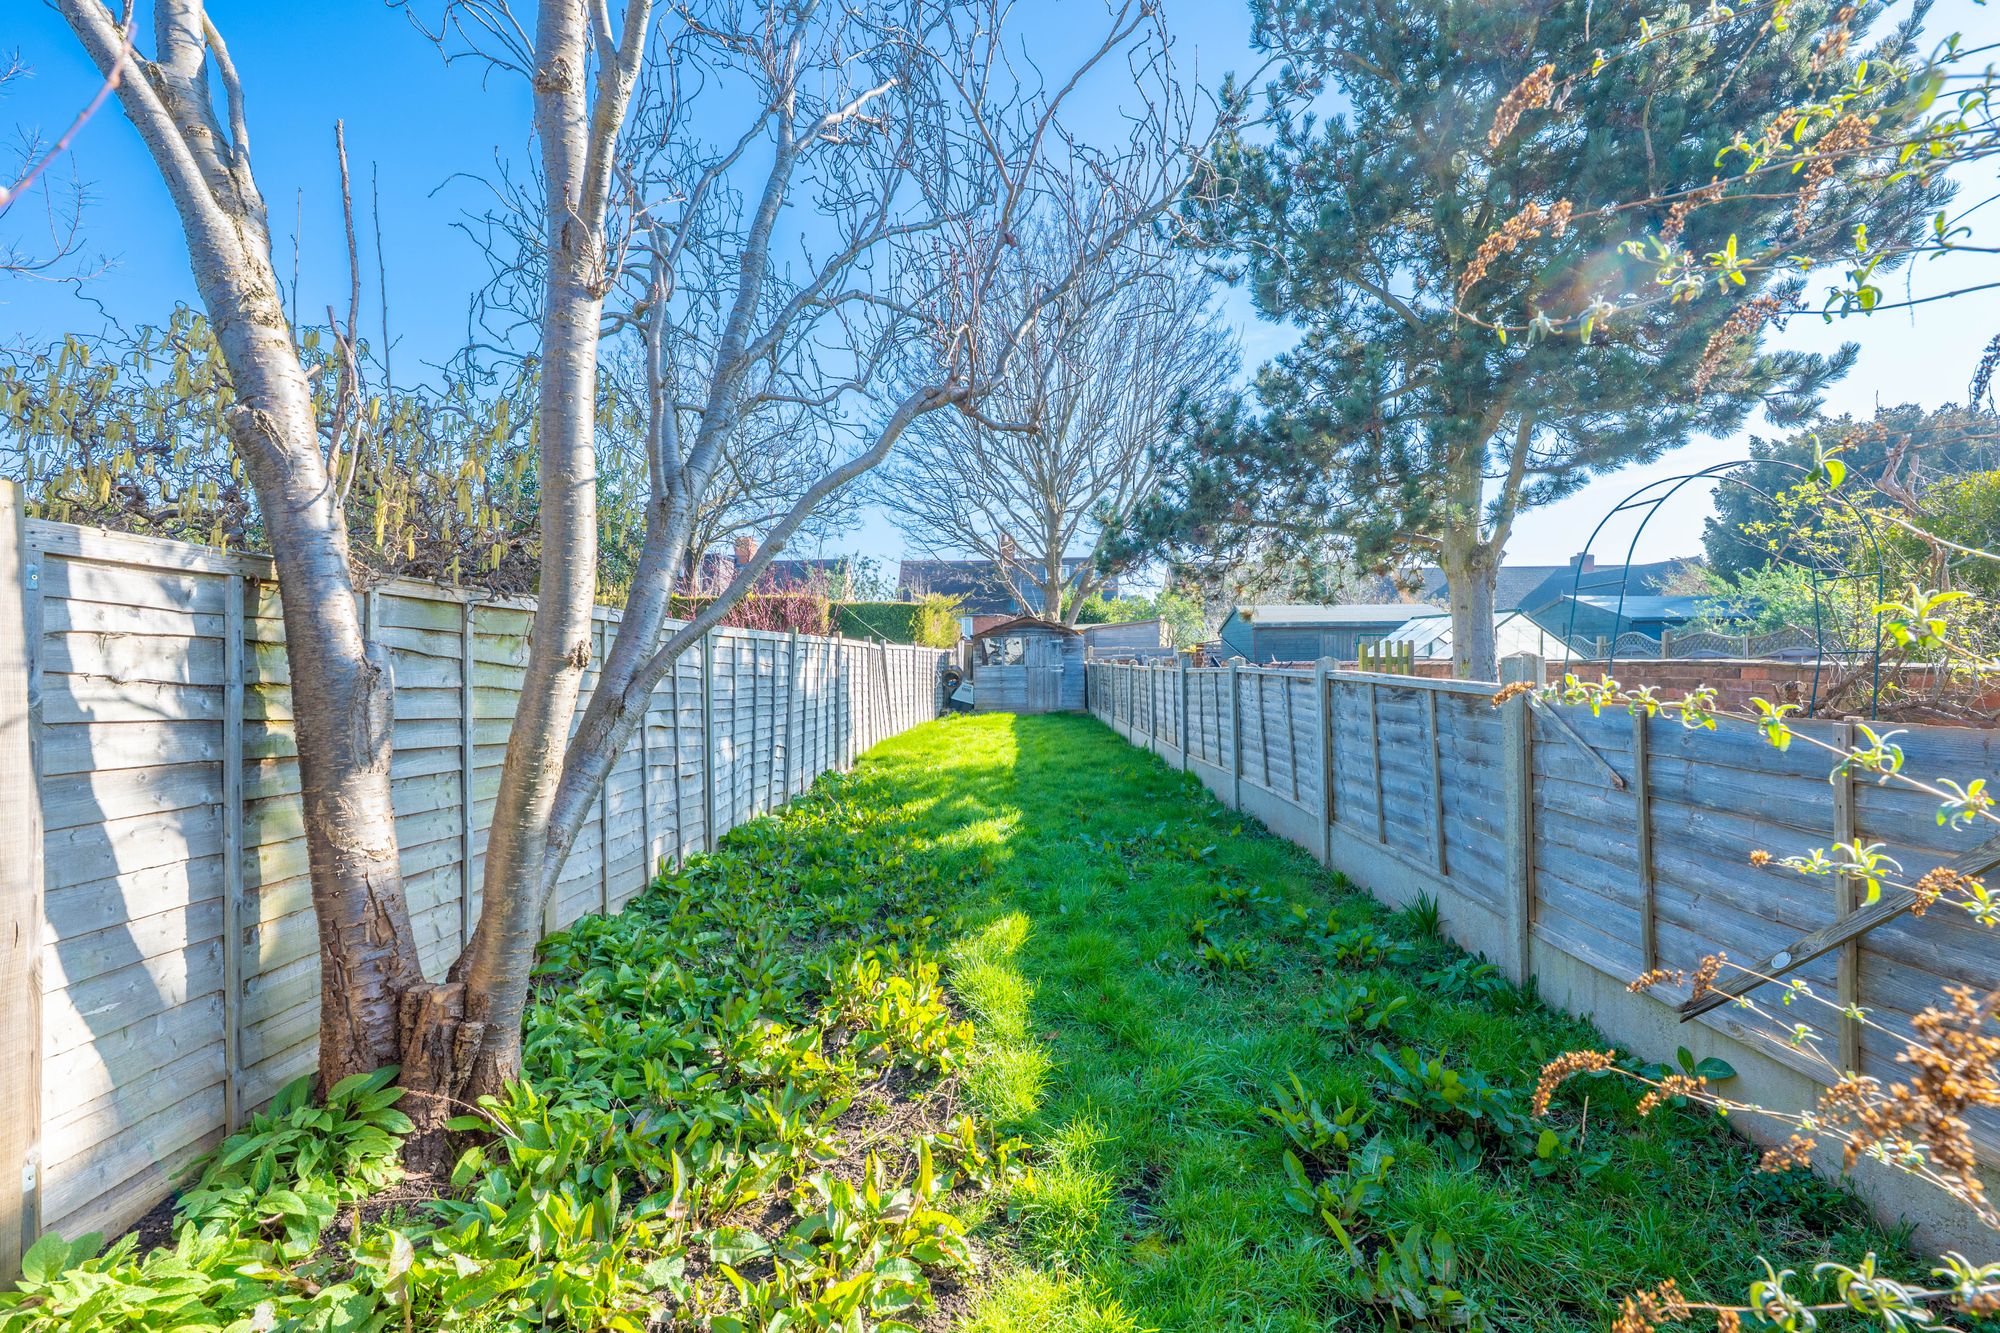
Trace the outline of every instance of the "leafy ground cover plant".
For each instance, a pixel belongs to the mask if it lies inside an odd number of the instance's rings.
[[[220,1148],[179,1201],[177,1243],[142,1256],[129,1236],[101,1254],[101,1237],[43,1241],[17,1290],[0,1297],[0,1329],[20,1330],[160,1328],[254,1333],[437,1330],[897,1330],[931,1317],[936,1279],[956,1289],[981,1271],[981,1247],[967,1236],[987,1189],[1003,1189],[1024,1171],[1023,1145],[957,1102],[949,1075],[971,1051],[971,1029],[951,1011],[931,946],[939,916],[959,896],[966,869],[938,856],[914,861],[880,809],[855,800],[857,780],[830,779],[783,817],[741,830],[721,850],[661,879],[619,917],[587,919],[544,944],[525,1030],[526,1077],[452,1123],[469,1143],[452,1172],[392,1211],[364,1202],[398,1180],[397,1149],[410,1124],[394,1107],[393,1069],[344,1081],[316,1103],[301,1079]]]

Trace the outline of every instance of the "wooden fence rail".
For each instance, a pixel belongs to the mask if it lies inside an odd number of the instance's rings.
[[[1435,897],[1452,937],[1492,958],[1517,980],[1534,975],[1543,997],[1593,1019],[1614,1039],[1653,1058],[1671,1058],[1678,1043],[1723,1056],[1740,1071],[1730,1093],[1775,1106],[1806,1107],[1826,1080],[1825,1067],[1760,1036],[1728,1005],[1681,1024],[1684,986],[1631,995],[1625,983],[1653,966],[1691,971],[1718,949],[1744,963],[1802,952],[1798,942],[1857,910],[1853,886],[1749,862],[1755,849],[1781,856],[1839,842],[1877,842],[1913,876],[1959,857],[1979,861],[1984,831],[1940,827],[1934,801],[1886,784],[1828,779],[1829,757],[1809,745],[1778,752],[1749,723],[1691,732],[1672,720],[1547,706],[1518,697],[1494,708],[1494,685],[1317,668],[1312,671],[1090,662],[1087,707],[1124,736],[1199,776],[1217,795],[1393,903]],[[1957,911],[1898,916],[1786,973],[1899,1033],[1950,984],[2000,990],[2000,936]],[[1913,725],[1897,735],[1910,773],[1993,779],[2000,766],[2000,733]],[[1810,1005],[1792,1005],[1785,1018],[1811,1026],[1817,1048],[1843,1067],[1890,1081],[1907,1076],[1899,1041]],[[1884,1213],[1910,1216],[1926,1239],[1964,1243],[1983,1232],[1954,1206],[1902,1177],[1879,1171],[1862,1182]],[[1973,1125],[1982,1162],[2000,1164],[2000,1123],[1984,1116]],[[1802,722],[1836,743],[1848,723]]]
[[[0,489],[0,821],[0,926],[0,952],[22,938],[37,944],[0,970],[0,1273],[39,1230],[116,1232],[165,1195],[175,1174],[316,1058],[319,956],[308,886],[282,622],[268,562],[169,542],[20,519],[17,496]],[[721,833],[774,808],[876,742],[938,714],[937,651],[872,642],[727,629],[714,631],[664,681],[576,843],[550,906],[548,929],[621,906],[644,887],[652,867],[713,846]],[[480,600],[432,585],[398,581],[367,594],[368,631],[390,651],[395,677],[393,792],[412,925],[426,973],[440,977],[477,921],[486,834],[520,686],[532,602]],[[595,628],[601,662],[620,613],[600,607]]]

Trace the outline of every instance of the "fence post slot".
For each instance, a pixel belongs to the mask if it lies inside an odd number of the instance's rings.
[[[702,640],[701,675],[702,749],[702,786],[704,817],[704,849],[711,852],[716,849],[720,836],[716,827],[714,679],[715,651],[715,629],[704,632]]]
[[[1658,966],[1656,890],[1650,785],[1649,717],[1645,709],[1633,713],[1632,758],[1636,857],[1640,894],[1642,971],[1650,972]]]
[[[815,668],[812,696],[816,718],[813,764],[814,776],[836,766],[832,756],[832,736],[831,691],[832,665],[837,648],[835,643],[823,641],[816,646],[814,654]]]
[[[1181,751],[1181,768],[1184,773],[1191,768],[1191,746],[1189,728],[1189,659],[1186,653],[1177,653],[1176,658],[1178,711],[1176,729]]]
[[[1852,766],[1843,767],[1834,777],[1834,842],[1852,844],[1858,839],[1854,776]],[[1837,999],[1844,1010],[1852,1011],[1860,999],[1861,942],[1858,936],[1842,944],[1836,971]],[[1838,1050],[1842,1073],[1860,1073],[1860,1022],[1844,1013],[1839,1019]],[[1860,907],[1859,883],[1852,876],[1836,875],[1836,901],[1838,918],[1845,919]],[[1851,751],[1855,734],[1852,722],[1835,723],[1833,742],[1845,753]]]
[[[244,997],[242,911],[244,890],[242,857],[244,848],[243,741],[245,657],[245,594],[250,585],[242,576],[227,573],[225,580],[225,625],[223,679],[222,809],[223,823],[222,895],[223,899],[224,1115],[230,1133],[240,1127],[245,1112],[241,1054],[242,1002]]]
[[[1243,765],[1241,727],[1242,716],[1240,690],[1242,658],[1234,656],[1228,664],[1229,711],[1231,733],[1232,806],[1240,812],[1242,808],[1242,779]]]
[[[650,691],[644,702],[639,723],[641,837],[644,848],[642,859],[642,874],[649,883],[657,863],[651,788],[651,767],[650,726],[654,695]]]
[[[782,712],[781,681],[778,670],[779,646],[774,640],[771,646],[770,696],[771,704],[770,744],[767,775],[764,791],[764,814],[776,809],[783,799],[781,788],[787,777],[787,768],[781,763],[780,746],[788,734],[789,721]],[[752,727],[754,746],[756,727]]]
[[[476,640],[475,604],[468,595],[461,603],[460,773],[462,804],[459,832],[461,872],[459,900],[459,928],[461,947],[469,942],[474,921],[472,904],[478,881],[475,873],[476,805],[474,791],[476,756],[475,712]]]
[[[844,772],[851,767],[853,730],[851,688],[851,673],[849,667],[848,641],[843,637],[838,641],[836,664],[836,701],[840,768]]]
[[[1297,727],[1295,712],[1293,678],[1289,675],[1281,678],[1284,694],[1284,718],[1286,725],[1287,752],[1290,759],[1289,763],[1291,794],[1294,803],[1298,803],[1300,796]]]
[[[685,833],[685,805],[682,779],[683,751],[681,733],[681,696],[680,692],[681,658],[676,657],[668,673],[671,728],[671,768],[674,809],[675,865],[684,864],[687,853]]]
[[[884,637],[879,639],[879,668],[880,696],[877,702],[878,729],[874,738],[877,743],[887,737],[890,726],[891,693],[889,672],[890,655],[888,641]]]
[[[1260,785],[1275,793],[1275,786],[1270,769],[1270,727],[1267,715],[1266,698],[1267,693],[1266,686],[1271,677],[1259,675],[1252,679],[1257,692],[1257,720],[1259,727]]]
[[[801,678],[799,652],[801,639],[795,626],[790,631],[787,642],[788,675],[787,680],[785,726],[785,802],[789,802],[798,789],[797,779],[800,768],[797,759],[798,739],[802,729],[797,723]]]
[[[41,1093],[41,958],[43,931],[43,835],[39,805],[38,744],[41,704],[36,668],[40,640],[39,567],[27,550],[22,492],[16,483],[0,480],[0,1281],[12,1281],[18,1274],[20,1257],[39,1234]]]
[[[1534,911],[1532,719],[1528,695],[1509,700],[1504,706],[1506,822],[1508,891],[1507,900],[1508,925],[1513,949],[1513,980],[1524,984],[1531,974],[1531,942]]]
[[[1386,817],[1382,762],[1379,735],[1379,687],[1372,678],[1367,687],[1369,741],[1377,842],[1386,844]]]
[[[1448,873],[1445,827],[1445,803],[1437,691],[1427,689],[1423,692],[1427,724],[1431,786],[1434,860],[1440,876]]]

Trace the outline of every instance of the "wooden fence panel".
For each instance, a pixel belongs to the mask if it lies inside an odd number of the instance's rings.
[[[14,1002],[0,1018],[39,1058],[39,1164],[24,1217],[65,1234],[123,1229],[166,1193],[175,1174],[316,1058],[319,947],[311,907],[283,626],[268,562],[172,543],[33,521],[25,526],[28,563],[0,594],[22,592],[39,715],[29,734],[39,757],[39,1015]],[[714,781],[716,834],[781,804],[823,771],[846,767],[870,743],[937,714],[937,651],[723,629],[714,635],[712,753],[704,720],[703,652],[685,653],[659,688],[578,837],[553,900],[552,924],[622,905],[643,889],[655,866],[708,845],[708,783]],[[486,839],[519,690],[533,605],[470,599],[434,586],[395,582],[366,595],[368,631],[389,657],[397,686],[391,779],[413,931],[427,975],[441,976],[477,919]],[[585,697],[617,627],[617,611],[598,609]],[[0,1225],[0,1271],[21,1243]],[[0,673],[10,669],[0,625]]]
[[[42,1076],[40,1223],[48,1227],[90,1231],[106,1216],[99,1200],[110,1191],[162,1188],[175,1170],[218,1140],[231,1081],[225,1035],[236,1006],[224,1003],[225,742],[239,733],[224,721],[229,633],[242,625],[228,610],[239,577],[226,568],[144,569],[82,563],[43,551],[39,559],[41,752],[44,805],[40,1053]]]
[[[1427,712],[1424,691],[1383,685],[1374,687],[1374,713],[1375,753],[1378,769],[1377,793],[1383,812],[1381,842],[1407,859],[1427,864],[1432,861],[1435,796],[1432,786]]]
[[[1497,915],[1504,913],[1507,882],[1504,734],[1503,719],[1483,695],[1436,691],[1438,767],[1443,774],[1443,873],[1448,874],[1466,898]]]

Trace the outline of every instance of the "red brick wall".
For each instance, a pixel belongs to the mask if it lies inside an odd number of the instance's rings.
[[[1719,708],[1748,713],[1752,697],[1805,703],[1811,696],[1813,664],[1757,659],[1620,659],[1615,660],[1612,673],[1623,686],[1650,686],[1663,697],[1673,698],[1705,685],[1716,688]],[[1601,660],[1574,660],[1566,665],[1558,659],[1546,663],[1549,684],[1559,683],[1566,670],[1589,682],[1603,677],[1606,664]],[[1419,660],[1413,674],[1429,679],[1450,679],[1454,675],[1449,660]],[[1984,711],[2000,711],[2000,681],[1996,681],[1976,705]],[[1920,688],[1928,683],[1928,672],[1912,672],[1913,685]],[[1354,670],[1354,663],[1345,663],[1345,669]],[[1885,684],[1894,674],[1885,672]],[[1823,687],[1829,674],[1822,673]]]
[[[1715,687],[1719,706],[1733,711],[1749,711],[1752,697],[1804,703],[1810,699],[1813,686],[1813,664],[1754,659],[1618,659],[1611,672],[1623,686],[1651,686],[1667,698],[1704,685]],[[1884,685],[1900,679],[1917,691],[1930,688],[1930,672],[1922,670],[1899,672],[1884,670]],[[1605,662],[1571,662],[1568,670],[1583,680],[1599,679],[1605,672]],[[1974,706],[1985,711],[2000,710],[2000,681],[1992,681]],[[1551,683],[1560,679],[1564,667],[1554,661],[1548,666]],[[1821,685],[1824,689],[1833,671],[1822,669]],[[1964,725],[1996,725],[1992,721]]]

